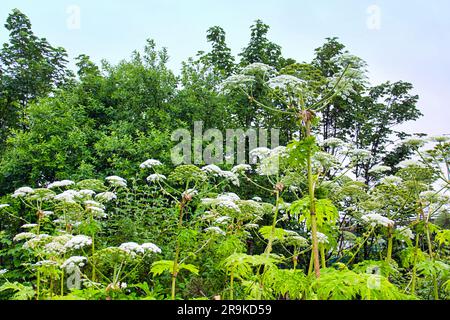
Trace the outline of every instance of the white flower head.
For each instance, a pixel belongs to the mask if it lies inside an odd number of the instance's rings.
[[[374,226],[379,225],[386,227],[393,227],[395,223],[394,221],[387,218],[379,214],[373,213],[368,213],[370,214],[363,215],[361,218],[364,222],[369,224],[374,227]]]
[[[124,179],[118,176],[109,176],[104,179],[109,182],[112,186],[119,187],[127,187],[127,181]]]
[[[328,237],[324,234],[320,232],[317,232],[317,237],[318,243],[325,244],[329,243]]]
[[[329,139],[325,139],[321,144],[321,145],[326,147],[337,148],[341,147],[345,145],[345,142],[342,140],[338,138],[327,138]]]
[[[37,224],[31,223],[27,223],[29,224],[25,224],[21,226],[21,228],[28,229],[34,228],[38,226]]]
[[[268,86],[273,89],[290,90],[298,90],[302,88],[302,87],[305,83],[305,81],[294,76],[290,75],[280,75],[278,76],[270,79],[267,83]]]
[[[90,197],[94,196],[96,192],[92,190],[88,189],[81,189],[83,190],[79,190],[78,193],[82,196],[86,197]]]
[[[76,269],[81,268],[85,266],[87,262],[87,258],[82,256],[73,256],[65,260],[61,266],[61,268],[66,270],[66,272],[70,274],[74,272]]]
[[[233,75],[224,80],[219,87],[219,91],[225,94],[229,93],[231,90],[242,89],[246,89],[253,85],[254,84],[256,80],[254,76],[238,74],[239,75]]]
[[[19,197],[23,197],[34,192],[34,189],[33,189],[29,187],[22,187],[17,189],[16,189],[12,196],[12,197],[16,198]]]
[[[414,235],[411,229],[407,227],[401,226],[397,228],[397,230],[401,236],[406,237],[404,238],[414,239]]]
[[[79,249],[92,245],[92,240],[90,237],[83,235],[76,235],[68,241],[65,245],[65,247],[66,249],[75,250]]]
[[[445,143],[449,141],[450,141],[450,137],[448,136],[434,136],[429,138],[431,140],[429,141],[440,143]]]
[[[208,233],[213,233],[221,235],[226,235],[226,234],[223,230],[218,227],[207,227],[209,228],[205,228],[204,231]]]
[[[162,252],[160,248],[153,243],[143,243],[141,246],[144,251],[149,251],[155,253],[160,253]]]
[[[138,254],[143,254],[144,252],[144,250],[141,245],[138,244],[134,242],[126,242],[128,243],[123,243],[118,247],[123,250],[129,254],[133,257],[135,257],[137,253]]]
[[[225,224],[232,219],[230,218],[232,217],[226,216],[222,216],[218,218],[215,221],[215,223],[221,224]]]
[[[222,169],[220,169],[217,165],[211,164],[209,165],[207,165],[201,168],[201,170],[208,174],[210,174],[214,176],[220,176],[222,173]]]
[[[36,237],[36,234],[29,232],[24,232],[17,234],[13,239],[13,241],[20,241],[28,239],[31,239]]]
[[[60,188],[63,187],[69,186],[75,184],[75,182],[70,180],[63,180],[61,181],[56,181],[52,183],[51,183],[46,187],[49,189],[60,187]]]
[[[270,156],[271,155],[271,151],[269,148],[263,147],[259,147],[254,149],[249,152],[249,155],[251,158],[252,163],[256,163],[258,159],[262,160]]]
[[[391,176],[387,176],[383,178],[382,178],[380,182],[383,184],[388,185],[398,185],[402,183],[403,181],[403,179],[397,176],[389,175]]]
[[[426,165],[419,161],[415,160],[405,160],[401,162],[397,165],[400,168],[425,168],[426,166]]]
[[[8,204],[0,204],[0,209],[2,209],[11,206]]]
[[[140,164],[140,168],[143,169],[148,168],[152,168],[156,166],[160,166],[163,164],[158,160],[153,159],[149,159],[144,162]]]
[[[369,160],[372,156],[371,152],[367,150],[363,149],[353,149],[348,151],[348,153],[353,161],[364,161]]]
[[[249,65],[245,67],[241,70],[241,74],[247,75],[260,74],[267,75],[271,75],[275,73],[276,69],[273,67],[263,63],[256,62]]]
[[[246,164],[239,164],[235,166],[231,169],[231,172],[235,173],[239,173],[248,172],[252,170],[252,167],[250,165]]]
[[[377,165],[373,167],[369,170],[369,173],[374,174],[379,174],[392,170],[392,168],[388,166],[382,165]]]
[[[147,181],[150,182],[157,182],[168,179],[166,177],[166,176],[161,174],[155,173],[156,174],[152,174],[147,177]]]
[[[407,146],[419,148],[426,144],[427,140],[419,137],[413,137],[405,139],[402,143]]]
[[[96,195],[95,198],[96,199],[100,201],[104,201],[106,202],[111,201],[117,199],[117,197],[115,193],[111,192],[104,192]]]
[[[79,192],[74,190],[67,190],[55,196],[54,197],[55,200],[68,203],[74,203],[76,198],[80,198],[81,196]]]

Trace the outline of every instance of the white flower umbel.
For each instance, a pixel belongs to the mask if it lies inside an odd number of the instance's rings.
[[[139,165],[141,169],[152,168],[156,166],[160,166],[163,164],[158,160],[153,159],[149,159]]]
[[[373,167],[368,171],[368,172],[372,174],[379,174],[390,171],[392,168],[388,166],[382,165],[377,165]]]
[[[32,194],[34,191],[35,190],[29,187],[22,187],[20,188],[16,189],[12,196],[13,198],[22,197],[27,196],[25,195]]]
[[[86,208],[91,207],[95,207],[100,208],[104,210],[105,210],[105,206],[102,204],[96,201],[92,200],[88,200],[84,201],[84,206],[85,204]]]
[[[232,217],[226,216],[222,216],[218,218],[215,221],[215,223],[221,224],[225,224],[232,219],[230,218]]]
[[[36,237],[36,234],[29,232],[24,232],[17,234],[13,239],[13,241],[20,241],[28,239],[31,239]]]
[[[111,201],[117,199],[117,197],[115,193],[111,192],[104,192],[96,195],[95,198],[96,199],[100,201],[104,201],[106,202]]]
[[[69,186],[75,184],[75,182],[70,180],[63,180],[61,181],[56,181],[52,183],[51,183],[46,187],[49,189],[60,187],[60,188],[63,187]]]
[[[208,174],[210,174],[214,176],[220,176],[222,173],[222,169],[220,169],[217,165],[211,164],[209,165],[207,165],[201,168],[201,170]]]
[[[34,267],[49,267],[56,266],[57,264],[57,262],[50,260],[43,260],[41,261],[40,261],[32,265]]]
[[[127,187],[127,181],[121,177],[117,176],[109,176],[104,179],[109,182],[112,186],[117,187]]]
[[[220,175],[222,177],[231,182],[233,185],[238,186],[240,185],[240,182],[238,177],[237,174],[234,173],[230,171],[222,171]]]
[[[269,148],[263,147],[259,147],[254,149],[249,152],[249,155],[251,159],[254,163],[257,162],[258,159],[261,160],[266,158],[270,156],[271,155],[271,151]]]
[[[135,258],[136,254],[142,254],[145,252],[141,245],[138,244],[134,242],[126,242],[128,243],[123,243],[118,247],[128,253]]]
[[[11,206],[8,204],[0,204],[0,209],[2,209]]]
[[[425,139],[418,137],[412,137],[406,139],[402,142],[403,144],[404,145],[412,147],[419,148],[426,144],[427,143],[426,139]]]
[[[156,173],[154,174],[152,174],[147,177],[147,181],[152,183],[162,181],[167,179],[165,175]]]
[[[294,76],[290,75],[280,75],[278,76],[270,79],[267,83],[268,86],[273,89],[290,90],[299,90],[305,83],[305,81]]]
[[[401,162],[397,165],[400,168],[425,168],[426,166],[425,164],[417,160],[405,160]]]
[[[90,237],[83,235],[77,235],[72,238],[65,244],[65,248],[71,250],[75,250],[79,249],[92,245],[92,240]]]
[[[369,160],[372,156],[370,151],[363,149],[353,149],[348,151],[349,156],[351,157],[352,161],[364,161]]]
[[[72,273],[79,268],[81,268],[85,266],[87,261],[87,258],[83,256],[73,256],[65,260],[61,266],[62,269],[65,269],[68,274],[70,274]]]
[[[397,228],[397,229],[400,235],[406,238],[413,239],[414,239],[414,235],[411,229],[407,227],[401,226]]]
[[[66,248],[63,243],[56,241],[52,241],[44,246],[44,249],[43,249],[45,253],[53,255],[63,255],[65,252],[66,254]]]
[[[244,90],[252,86],[252,84],[256,81],[254,76],[247,75],[243,75],[239,74],[240,75],[233,75],[224,80],[219,87],[219,91],[225,94],[229,93],[232,90],[240,89],[244,89]]]
[[[29,223],[30,224],[25,224],[21,226],[21,228],[28,229],[34,228],[38,226],[37,224]]]
[[[393,227],[395,223],[394,221],[387,218],[379,214],[374,213],[370,213],[370,214],[363,215],[361,218],[364,222],[369,224],[374,227],[374,226],[379,225],[386,227]]]
[[[321,144],[321,145],[326,147],[337,148],[341,147],[345,145],[345,142],[342,140],[338,138],[327,138],[329,139],[325,139]]]
[[[255,197],[254,197],[251,199],[257,202],[262,202],[262,198],[257,196]]]
[[[153,243],[143,243],[141,246],[141,248],[145,251],[149,251],[155,253],[160,253],[162,252],[160,248]]]
[[[250,165],[246,164],[239,164],[235,166],[231,169],[231,172],[236,173],[241,173],[248,172],[252,170],[252,167]]]
[[[230,192],[225,192],[227,193],[223,193],[218,196],[217,199],[220,200],[236,201],[240,200],[240,198],[237,194]]]
[[[448,136],[432,136],[434,137],[430,137],[429,140],[433,142],[440,143],[445,143],[449,141],[450,141],[450,137]]]
[[[34,237],[33,237],[24,243],[23,248],[26,249],[35,249],[39,247],[41,247],[47,243],[51,240],[51,236],[47,234],[40,234]]]
[[[80,195],[86,197],[90,197],[94,196],[96,192],[92,190],[88,189],[83,189],[78,191]]]
[[[0,272],[0,276],[1,276],[7,273],[8,271],[8,269],[1,269]]]
[[[226,235],[226,234],[223,230],[218,227],[207,227],[209,228],[205,228],[204,231],[208,233],[213,233],[221,235]]]
[[[380,182],[383,184],[388,185],[398,185],[402,183],[403,181],[403,179],[399,177],[391,175],[389,176],[385,176],[387,177],[382,178]]]
[[[74,203],[76,198],[78,198],[81,196],[79,192],[74,190],[67,190],[55,196],[54,199],[58,201],[69,203]]]
[[[328,237],[324,234],[320,232],[317,232],[317,237],[318,243],[325,244],[329,243]]]
[[[273,67],[263,63],[256,62],[249,65],[243,68],[240,73],[246,75],[258,74],[269,75],[273,75],[276,71],[277,70]]]

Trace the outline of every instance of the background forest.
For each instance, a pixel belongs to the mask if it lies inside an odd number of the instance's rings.
[[[421,118],[412,84],[397,79],[376,85],[369,84],[365,60],[351,54],[337,38],[327,38],[314,53],[313,61],[303,62],[283,56],[282,48],[268,38],[269,26],[259,19],[250,27],[248,44],[236,58],[227,45],[225,30],[216,25],[207,30],[206,39],[211,49],[185,61],[179,75],[167,67],[169,53],[150,39],[127,58],[114,65],[105,61],[96,66],[86,54],[76,57],[76,70],[69,70],[67,52],[33,33],[29,18],[15,9],[5,21],[10,40],[0,50],[0,270],[0,299],[211,299],[218,296],[225,299],[444,299],[450,297],[449,264],[449,138],[407,134],[397,129],[399,125]],[[183,127],[192,132],[194,121],[203,121],[204,128],[230,129],[237,128],[279,128],[281,149],[256,150],[261,166],[172,166],[172,131]],[[281,172],[274,177],[264,172],[263,161],[279,155]],[[83,282],[75,290],[68,285],[68,281]],[[79,280],[68,279],[78,273]]]

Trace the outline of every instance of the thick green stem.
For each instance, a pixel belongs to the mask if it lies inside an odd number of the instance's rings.
[[[414,295],[415,295],[416,284],[417,274],[417,270],[416,266],[418,254],[419,240],[419,235],[417,232],[415,240],[414,256],[413,263],[412,275],[411,286],[411,294]]]
[[[390,262],[392,258],[393,242],[393,227],[389,226],[391,227],[388,227],[388,245],[387,249],[386,262]]]
[[[180,244],[178,236],[177,238],[176,247],[174,260],[173,263],[172,275],[171,292],[171,299],[175,301],[176,291],[176,283],[178,272],[178,264],[180,252]],[[178,226],[178,230],[181,230],[182,225],[183,221],[183,213],[185,202],[184,204],[184,199],[183,199],[180,204],[180,208]]]
[[[325,249],[324,244],[321,244],[320,247],[320,252],[322,268],[326,268],[326,264]]]
[[[315,194],[314,179],[312,171],[312,162],[311,160],[312,156],[312,152],[311,147],[308,151],[307,160],[308,186],[310,202],[311,227],[312,241],[312,254],[313,258],[314,270],[316,277],[319,278],[320,276],[320,271],[319,254],[317,232],[317,222],[316,217],[315,198]],[[308,139],[311,135],[311,120],[308,118],[306,121],[306,136]]]

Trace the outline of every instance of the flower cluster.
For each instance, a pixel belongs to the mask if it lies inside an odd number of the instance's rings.
[[[61,269],[65,269],[66,272],[70,274],[72,273],[79,268],[80,268],[84,267],[87,261],[87,258],[83,256],[73,256],[65,260],[61,266]]]
[[[75,250],[79,249],[92,245],[92,240],[90,237],[83,235],[77,235],[72,238],[65,244],[65,248],[71,250]]]
[[[109,182],[112,186],[117,187],[127,187],[127,181],[124,179],[118,176],[109,176],[104,179]]]
[[[379,214],[374,213],[370,213],[370,214],[363,215],[361,218],[364,222],[369,224],[374,227],[374,226],[379,225],[386,227],[390,227],[394,226],[394,221],[387,218]]]
[[[52,183],[51,183],[46,187],[49,189],[55,188],[60,187],[58,188],[69,186],[75,184],[75,182],[70,180],[63,180],[61,181],[56,181]]]
[[[123,243],[118,247],[129,254],[133,257],[134,257],[138,254],[143,254],[146,252],[161,253],[161,249],[159,247],[152,243],[144,243],[141,245],[137,244],[139,243],[131,242],[126,242],[128,243]]]
[[[143,169],[148,168],[152,168],[156,166],[160,166],[163,164],[158,160],[153,159],[149,159],[144,162],[140,164],[140,168]]]

